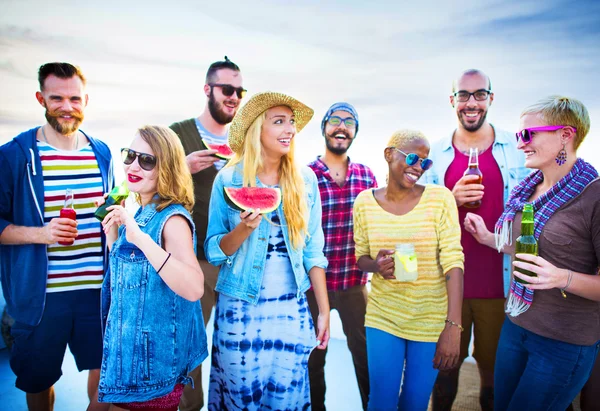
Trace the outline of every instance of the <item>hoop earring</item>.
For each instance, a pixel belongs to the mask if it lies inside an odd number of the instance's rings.
[[[567,153],[565,149],[566,143],[563,142],[563,146],[561,150],[558,153],[555,159],[556,163],[560,166],[561,166],[566,162],[567,158]]]

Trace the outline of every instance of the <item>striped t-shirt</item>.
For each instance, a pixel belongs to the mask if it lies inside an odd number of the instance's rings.
[[[103,278],[103,252],[101,244],[101,224],[94,216],[95,207],[94,201],[103,196],[103,187],[102,178],[94,152],[89,144],[77,151],[66,151],[57,149],[43,142],[37,141],[42,165],[44,184],[44,223],[48,224],[53,218],[59,217],[60,211],[64,206],[66,189],[72,189],[74,194],[74,207],[76,211],[78,236],[72,245],[66,246],[55,243],[48,246],[48,266],[47,293],[87,289],[100,289]]]
[[[196,117],[195,122],[198,132],[203,140],[205,140],[210,144],[227,144],[227,134],[220,136],[214,134],[210,132],[202,125],[200,121]],[[219,170],[225,166],[226,160],[220,159],[214,163],[215,169]]]
[[[418,277],[415,282],[403,282],[396,280],[386,280],[378,274],[373,275],[365,322],[365,326],[379,329],[395,336],[413,341],[436,342],[445,325],[447,309],[447,294],[444,274],[453,268],[463,269],[464,258],[460,241],[461,234],[456,203],[452,194],[446,187],[430,185],[426,185],[418,204],[409,212],[403,215],[395,215],[384,210],[377,202],[372,190],[365,190],[358,195],[354,204],[354,228],[355,250],[357,260],[365,255],[375,259],[380,249],[394,249],[396,244],[405,243],[413,244],[417,255]]]

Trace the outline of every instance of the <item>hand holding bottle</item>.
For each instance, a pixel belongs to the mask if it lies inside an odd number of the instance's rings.
[[[455,185],[452,190],[452,193],[456,201],[458,208],[468,203],[480,202],[484,195],[484,186],[477,182],[481,179],[475,175],[464,175]]]
[[[99,221],[103,221],[108,213],[108,207],[115,205],[122,205],[122,202],[126,200],[129,195],[129,190],[127,186],[126,181],[123,181],[121,185],[115,186],[107,196],[104,202],[97,201],[98,207],[94,214]]]
[[[46,225],[42,229],[43,242],[46,244],[64,243],[67,245],[71,245],[74,241],[78,234],[76,220],[68,218],[54,218]]]
[[[568,283],[569,274],[570,270],[559,268],[555,266],[543,258],[532,254],[522,254],[520,253],[515,255],[516,259],[513,263],[515,270],[512,274],[529,288],[534,290],[539,289],[549,289],[556,288],[563,289]],[[524,274],[524,272],[531,272],[534,276]]]
[[[468,198],[461,205],[468,208],[476,208],[480,207],[483,194],[483,188],[482,181],[483,175],[479,167],[478,158],[479,151],[476,147],[470,149],[468,168],[465,170],[462,181],[467,176],[472,176],[467,180],[467,184],[480,186],[480,193],[477,194],[471,193],[470,197],[475,197],[473,198]],[[467,191],[474,191],[473,188],[467,188]]]

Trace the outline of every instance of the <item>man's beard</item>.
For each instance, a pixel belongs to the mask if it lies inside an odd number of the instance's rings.
[[[229,114],[225,113],[222,109],[223,105],[217,102],[214,96],[212,88],[209,96],[208,105],[209,111],[214,120],[219,124],[224,125],[229,124],[233,119],[237,111],[237,107],[233,114]]]
[[[330,134],[325,137],[326,146],[327,150],[337,155],[341,155],[345,154],[350,147],[353,141],[348,132],[344,130],[335,130],[335,132]],[[334,136],[338,134],[344,134],[350,142],[347,147],[336,147],[333,143],[337,140]]]
[[[59,111],[51,112],[47,107],[46,109],[45,116],[49,124],[59,133],[63,135],[71,135],[76,132],[79,128],[84,119],[84,114],[81,112],[76,112],[66,113]],[[74,121],[71,123],[61,124],[58,119],[60,117],[64,115],[70,115]]]
[[[466,111],[462,111],[459,116],[459,120],[462,125],[464,129],[470,132],[475,132],[479,130],[481,128],[485,121],[487,116],[487,110],[483,111],[478,122],[474,124],[470,124],[465,122],[463,116],[465,112]]]

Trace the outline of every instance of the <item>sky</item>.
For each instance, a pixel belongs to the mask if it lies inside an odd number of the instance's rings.
[[[89,103],[82,130],[107,142],[114,155],[130,143],[137,128],[145,124],[167,124],[200,115],[206,102],[202,89],[208,65],[226,55],[241,67],[248,95],[267,90],[285,92],[315,109],[315,117],[296,138],[300,163],[307,163],[325,150],[319,124],[329,105],[340,100],[353,103],[359,114],[360,130],[349,152],[351,160],[371,166],[380,182],[384,182],[387,169],[382,153],[393,131],[402,128],[419,129],[433,142],[453,131],[457,121],[448,99],[452,81],[463,69],[478,68],[490,75],[495,98],[487,118],[499,128],[517,132],[521,110],[546,95],[560,94],[580,99],[589,110],[593,125],[578,154],[600,169],[600,86],[600,2],[592,0],[521,0],[464,2],[448,1],[264,1],[137,0],[92,2],[60,0],[0,0],[0,145],[23,131],[44,123],[43,109],[35,99],[38,66],[49,61],[66,61],[80,66],[88,80]]]

